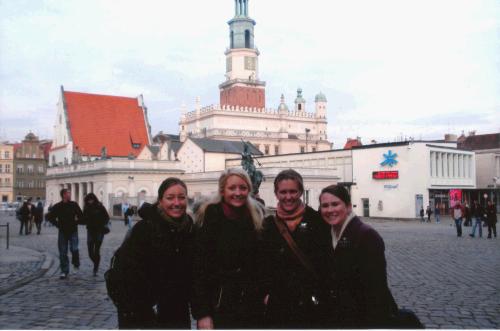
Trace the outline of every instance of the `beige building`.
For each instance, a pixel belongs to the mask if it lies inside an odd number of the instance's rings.
[[[13,145],[5,143],[0,143],[0,202],[14,202],[13,184],[14,186],[14,149]]]
[[[47,161],[45,156],[44,149],[41,145],[40,141],[37,136],[30,132],[20,144],[16,144],[14,150],[14,164],[15,170],[14,193],[17,201],[21,201],[24,199],[29,198],[45,200],[45,178],[47,166]]]

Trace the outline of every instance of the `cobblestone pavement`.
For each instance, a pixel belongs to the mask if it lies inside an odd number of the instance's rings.
[[[439,224],[423,224],[413,221],[395,221],[375,220],[369,221],[381,234],[385,241],[390,287],[399,306],[414,310],[427,328],[480,329],[500,328],[500,239],[472,238],[468,236],[471,228],[464,228],[464,237],[458,239],[449,219]],[[80,226],[80,252],[82,263],[79,273],[64,281],[58,280],[57,233],[55,227],[43,227],[41,235],[18,236],[18,221],[9,217],[10,223],[16,227],[11,233],[11,246],[36,251],[56,259],[49,270],[37,279],[0,295],[0,328],[8,329],[117,329],[116,310],[107,297],[101,269],[97,278],[92,277],[92,267],[86,251],[86,230]],[[126,232],[122,222],[114,221],[110,234],[105,237],[102,249],[102,270],[107,266],[114,250],[120,245]],[[40,268],[37,262],[27,259],[22,267],[14,263],[10,264],[12,270],[26,270]],[[0,254],[4,254],[5,232],[0,227]],[[0,224],[6,223],[6,218],[0,214]]]

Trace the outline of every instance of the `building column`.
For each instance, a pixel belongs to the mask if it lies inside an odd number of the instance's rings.
[[[81,181],[79,184],[78,182],[79,195],[78,203],[83,209],[84,202],[83,204],[84,198],[84,191],[83,184]]]

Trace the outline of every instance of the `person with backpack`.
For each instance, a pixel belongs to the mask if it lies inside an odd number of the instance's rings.
[[[94,265],[93,268],[93,275],[96,276],[99,268],[100,260],[100,250],[105,234],[109,233],[108,223],[110,218],[106,209],[98,199],[94,193],[90,193],[85,196],[84,201],[83,217],[81,224],[86,225],[87,231],[87,242],[88,254]]]
[[[186,184],[180,179],[171,177],[163,181],[158,190],[157,203],[151,204],[144,203],[138,214],[143,218],[128,232],[126,239],[113,256],[110,269],[105,273],[106,284],[109,295],[117,307],[118,315],[118,328],[123,329],[190,329],[189,300],[190,302],[193,232],[193,219],[186,213],[188,196]]]

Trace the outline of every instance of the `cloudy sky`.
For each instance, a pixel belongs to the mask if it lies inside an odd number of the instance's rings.
[[[250,0],[250,16],[256,20],[256,44],[260,51],[260,78],[267,82],[267,107],[276,109],[282,92],[289,106],[293,104],[297,87],[302,87],[311,112],[315,95],[321,90],[328,98],[329,137],[337,148],[342,147],[347,137],[361,136],[363,142],[396,140],[403,136],[427,139],[441,138],[443,134],[474,130],[480,133],[499,132],[500,125],[500,1],[496,0]],[[229,43],[227,22],[234,14],[234,0],[187,1],[171,0],[0,0],[0,140],[19,140],[30,130],[44,138],[51,138],[60,86],[66,90],[133,97],[143,93],[154,133],[161,131],[178,134],[177,124],[182,103],[192,110],[197,96],[204,105],[219,103],[218,84],[224,80],[225,66],[224,51]]]

